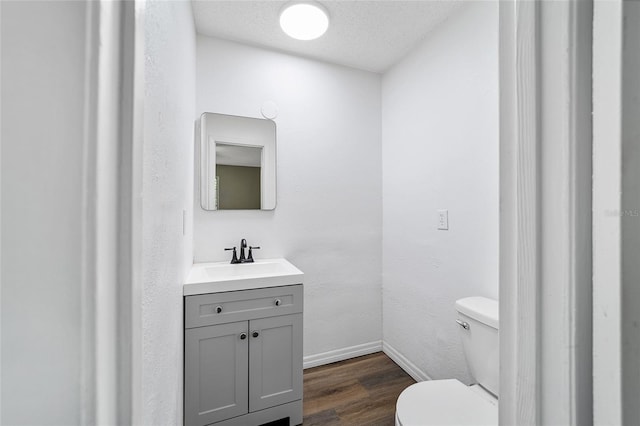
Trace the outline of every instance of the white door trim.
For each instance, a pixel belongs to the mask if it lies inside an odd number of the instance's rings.
[[[538,151],[537,147],[538,121],[537,92],[537,7],[535,2],[504,1],[500,3],[499,19],[500,25],[500,290],[500,424],[534,425],[538,423],[539,413],[539,383],[537,340],[539,332],[538,319],[539,232],[538,169]]]
[[[507,425],[562,424],[583,425],[591,422],[591,184],[591,120],[590,116],[591,66],[591,1],[541,2],[511,0],[500,2],[500,111],[501,117],[500,156],[500,345],[501,367],[500,390],[500,423]]]
[[[143,205],[142,201],[144,106],[144,41],[145,37],[144,24],[144,0],[129,1],[124,0],[121,21],[122,43],[124,47],[121,58],[123,71],[122,78],[120,137],[121,143],[120,160],[121,164],[119,185],[120,193],[119,288],[118,308],[120,341],[119,354],[119,380],[118,425],[142,425],[142,293],[143,289],[142,270],[143,229],[142,221]]]
[[[144,85],[142,51],[144,34],[138,2],[124,0],[87,2],[87,33],[85,63],[86,81],[85,115],[84,119],[85,137],[83,160],[83,178],[82,269],[82,346],[80,379],[83,390],[81,424],[139,424],[141,400],[141,306],[142,190],[142,105]]]
[[[622,308],[621,304],[622,290],[621,212],[622,208],[622,101],[623,1],[619,0],[595,1],[594,18],[593,70],[594,74],[594,137],[593,236],[594,263],[593,268],[593,331],[594,425],[623,425],[622,404]]]

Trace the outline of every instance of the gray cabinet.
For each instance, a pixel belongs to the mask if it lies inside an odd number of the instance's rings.
[[[190,296],[185,297],[185,357],[184,420],[186,426],[223,425],[259,425],[289,416],[291,425],[302,423],[302,285],[297,285]]]
[[[195,424],[206,425],[243,414],[248,411],[248,370],[246,366],[248,362],[247,322],[240,322],[185,330],[185,421],[187,425]]]
[[[250,321],[249,374],[249,410],[255,411],[282,404],[302,398],[302,331],[302,314],[293,314],[284,316],[272,317]]]

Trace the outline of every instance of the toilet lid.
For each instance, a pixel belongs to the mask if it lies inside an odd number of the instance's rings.
[[[456,380],[437,380],[421,382],[410,386],[401,393],[396,404],[396,418],[401,426],[423,426],[466,425],[471,426],[490,425],[494,426],[498,425],[498,409],[497,400],[488,394],[484,396],[472,388]]]

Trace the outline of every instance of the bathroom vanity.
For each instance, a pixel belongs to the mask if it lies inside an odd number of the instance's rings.
[[[188,426],[221,425],[259,425],[286,418],[294,425],[302,424],[302,347],[303,273],[284,259],[270,259],[248,264],[208,263],[194,264],[183,289],[184,301],[184,424]]]

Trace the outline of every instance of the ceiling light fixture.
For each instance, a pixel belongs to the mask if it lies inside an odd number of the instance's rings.
[[[313,2],[295,2],[285,6],[280,15],[280,25],[284,32],[291,37],[300,40],[313,40],[323,35],[326,31],[328,27],[329,21],[328,13],[320,4]]]

